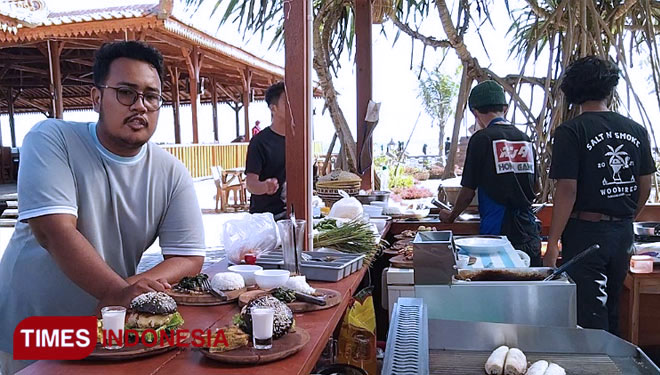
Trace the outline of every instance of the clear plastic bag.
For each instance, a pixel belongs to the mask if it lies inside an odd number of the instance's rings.
[[[236,264],[240,264],[246,254],[252,254],[258,256],[262,253],[273,249],[278,246],[279,236],[275,221],[271,213],[259,213],[257,214],[246,215],[240,219],[227,221],[224,225],[223,236],[223,242],[226,254],[230,262]]]
[[[337,191],[343,198],[333,204],[328,216],[333,218],[350,219],[356,219],[362,217],[363,213],[363,208],[361,203],[354,197],[350,197],[347,193],[342,190]]]

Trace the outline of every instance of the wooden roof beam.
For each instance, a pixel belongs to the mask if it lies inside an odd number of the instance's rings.
[[[228,97],[234,102],[237,103],[241,102],[241,101],[237,96],[232,93],[231,93],[229,89],[224,87],[222,84],[218,83],[216,83],[217,87]]]
[[[92,67],[93,67],[94,63],[91,61],[78,58],[73,58],[75,59],[64,59],[61,61],[65,61],[74,63],[85,66]]]
[[[32,67],[24,66],[25,65],[14,64],[12,67],[13,69],[42,75],[48,75],[49,73],[45,70]]]

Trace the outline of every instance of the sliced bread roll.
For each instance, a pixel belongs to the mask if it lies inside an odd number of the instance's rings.
[[[526,375],[545,375],[545,373],[549,365],[550,364],[546,361],[544,360],[540,360],[531,365],[527,371]]]
[[[504,368],[505,362],[506,357],[510,347],[504,346],[500,346],[492,352],[486,362],[485,367],[486,374],[491,375],[503,375]]]
[[[527,368],[527,362],[526,357],[522,351],[517,348],[511,348],[508,352],[505,361],[504,371],[504,375],[525,375]]]

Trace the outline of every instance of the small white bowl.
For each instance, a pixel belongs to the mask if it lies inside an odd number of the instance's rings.
[[[270,269],[272,270],[265,270],[255,271],[254,275],[256,282],[260,289],[267,290],[279,287],[285,285],[289,278],[290,274],[289,270]]]
[[[369,216],[380,216],[382,215],[383,207],[374,206],[370,205],[363,205],[364,214],[365,213],[369,214]]]
[[[374,201],[369,204],[372,206],[380,207],[384,208],[388,206],[388,202],[380,201]]]
[[[245,285],[253,285],[257,282],[255,280],[254,273],[257,271],[263,270],[263,267],[256,265],[233,265],[228,267],[229,271],[237,273],[241,275],[245,281]]]
[[[375,225],[379,232],[380,233],[383,231],[385,226],[387,222],[387,219],[385,218],[377,218],[371,217],[370,220],[371,223],[375,224]]]

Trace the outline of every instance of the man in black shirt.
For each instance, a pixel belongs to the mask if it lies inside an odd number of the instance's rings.
[[[246,162],[246,181],[247,189],[251,194],[250,213],[272,212],[276,219],[285,213],[286,192],[285,187],[286,182],[285,163],[285,131],[287,103],[284,82],[279,82],[269,87],[266,92],[265,97],[266,102],[271,112],[271,126],[264,129],[252,138],[248,147]]]
[[[586,328],[606,329],[617,335],[619,297],[633,247],[633,233],[632,222],[644,206],[650,192],[651,178],[656,169],[651,154],[648,134],[644,127],[627,118],[609,110],[608,105],[619,78],[619,70],[612,62],[592,56],[575,61],[566,71],[560,86],[570,104],[579,105],[582,113],[573,119],[563,123],[555,130],[550,177],[556,180],[553,202],[554,206],[547,251],[543,260],[546,266],[554,266],[559,253],[558,242],[561,235],[563,262],[566,262],[593,244],[599,244],[600,248],[595,254],[575,265],[568,272],[577,285],[578,311],[578,324]]]
[[[531,208],[535,196],[534,192],[536,164],[533,146],[528,136],[507,121],[504,117],[508,107],[502,86],[491,80],[479,84],[472,89],[469,98],[469,106],[476,119],[479,129],[470,139],[468,146],[459,195],[452,211],[442,210],[439,215],[442,221],[453,222],[468,206],[478,190],[481,234],[506,235],[514,247],[527,253],[531,259],[531,266],[541,266],[539,228]]]

